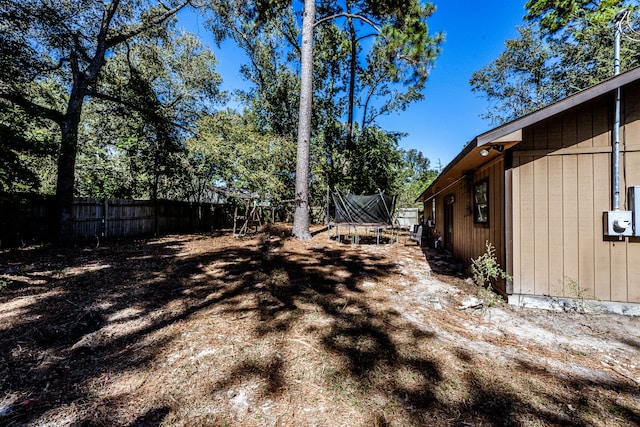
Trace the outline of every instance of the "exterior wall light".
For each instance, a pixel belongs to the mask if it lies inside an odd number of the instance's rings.
[[[503,153],[504,150],[504,146],[503,145],[495,144],[488,148],[484,148],[480,151],[480,155],[483,157],[485,157],[489,155],[491,149],[493,149],[497,151],[499,153]]]

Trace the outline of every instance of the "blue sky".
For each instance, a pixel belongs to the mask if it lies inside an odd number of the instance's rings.
[[[444,0],[434,2],[438,9],[428,22],[430,32],[443,31],[447,37],[426,86],[425,100],[412,106],[406,111],[379,121],[383,128],[410,133],[401,143],[402,148],[420,150],[436,166],[439,160],[443,167],[454,158],[468,141],[493,127],[489,121],[481,119],[480,115],[487,111],[488,102],[478,94],[472,93],[469,81],[472,74],[495,59],[504,49],[505,40],[517,37],[516,27],[523,23],[525,1],[510,0],[484,1],[462,0],[458,1]]]
[[[517,36],[516,27],[523,23],[525,1],[509,0],[479,1],[467,0],[432,0],[438,9],[428,22],[430,32],[444,31],[446,39],[427,83],[424,101],[414,104],[405,111],[378,120],[379,124],[387,130],[409,133],[400,143],[402,148],[420,150],[436,167],[440,161],[443,167],[453,159],[468,141],[494,126],[479,117],[487,110],[488,101],[471,92],[469,80],[473,72],[488,64],[502,52],[506,40]],[[218,71],[224,79],[223,89],[229,90],[246,85],[238,72],[244,56],[228,42],[219,49],[211,46],[219,60]],[[209,36],[203,25],[203,19],[181,14],[179,25],[207,40]]]

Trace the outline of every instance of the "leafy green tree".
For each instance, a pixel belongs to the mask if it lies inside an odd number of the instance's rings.
[[[343,161],[342,170],[348,175],[350,162],[365,164],[367,159],[351,159],[347,152],[380,139],[376,128],[368,135],[363,128],[372,126],[377,115],[402,108],[419,97],[429,70],[438,52],[442,36],[431,37],[427,32],[426,20],[434,10],[432,4],[411,0],[396,2],[343,1],[317,2],[308,0],[303,3],[301,28],[291,10],[291,1],[258,1],[248,8],[243,2],[214,3],[215,28],[226,29],[225,35],[231,35],[247,53],[251,62],[245,71],[257,88],[252,98],[265,114],[269,127],[279,133],[297,135],[298,145],[295,197],[294,235],[302,239],[309,238],[309,201],[310,181],[317,184],[319,180],[311,174],[317,170],[338,168],[336,161]],[[355,141],[355,111],[358,106],[371,114],[365,114],[357,137],[365,137],[364,141]],[[331,157],[319,166],[310,167],[310,159],[320,153],[330,153]],[[374,67],[378,73],[375,80],[366,78]],[[384,105],[376,111],[374,99]],[[371,45],[373,54],[365,55]],[[324,186],[330,185],[331,175]],[[368,42],[372,35],[376,40]],[[219,25],[220,20],[228,25]]]
[[[528,0],[525,6],[527,10],[526,19],[539,22],[541,28],[550,34],[558,34],[566,31],[570,33],[585,31],[590,27],[605,27],[609,25],[617,12],[623,8],[632,6],[634,2],[623,0]]]
[[[418,82],[418,87],[424,83],[430,66],[437,55],[442,36],[429,37],[425,19],[435,10],[430,3],[423,7],[419,2],[407,1],[401,3],[393,2],[351,2],[347,1],[344,10],[338,9],[337,13],[321,18],[315,25],[328,20],[346,19],[349,37],[350,59],[347,108],[346,145],[347,152],[353,148],[353,110],[355,103],[355,93],[357,69],[358,43],[363,37],[357,34],[354,20],[366,23],[375,34],[380,36],[374,44],[372,64],[386,64],[386,80],[396,84],[404,79],[403,83]],[[296,212],[294,218],[294,235],[301,239],[310,238],[308,219],[308,177],[300,174],[308,172],[308,141],[311,135],[311,108],[312,80],[310,76],[306,85],[304,76],[313,74],[313,57],[311,41],[305,45],[305,37],[310,41],[313,37],[313,26],[308,22],[315,18],[315,2],[305,1],[303,28],[303,54],[301,59],[302,73],[300,108],[300,124],[298,136],[298,164],[296,188]],[[372,141],[378,141],[378,132],[368,132],[364,125],[367,119],[363,118],[363,140],[358,144],[367,145]],[[371,165],[370,158],[365,157],[352,162],[362,161],[361,165]],[[375,84],[369,92],[366,103],[376,91]],[[352,161],[348,156],[345,163],[347,172]],[[418,90],[410,86],[409,93],[417,94]],[[305,47],[309,49],[307,57],[303,56]],[[380,25],[375,24],[375,20],[380,20]],[[357,6],[360,11],[353,13]],[[393,99],[402,99],[401,95]],[[361,168],[360,173],[368,169]],[[373,153],[381,153],[375,149]]]
[[[32,115],[49,119],[60,127],[60,146],[57,166],[58,242],[63,243],[69,240],[71,224],[71,208],[74,194],[75,168],[78,149],[78,139],[83,107],[87,98],[96,95],[103,68],[110,52],[117,47],[134,40],[140,35],[161,29],[180,10],[190,4],[189,0],[144,1],[130,0],[114,0],[110,2],[54,2],[46,0],[5,0],[0,7],[0,15],[3,19],[3,31],[11,32],[11,36],[3,36],[3,42],[8,40],[12,49],[2,48],[3,60],[11,64],[1,75],[0,88],[0,98],[13,105],[19,106]],[[67,89],[65,104],[62,108],[52,103],[33,102],[33,91],[40,89],[40,99],[47,99],[48,93],[36,84],[47,79],[55,80]]]
[[[31,118],[19,108],[0,101],[0,141],[2,141],[2,148],[0,152],[0,192],[37,192],[52,193],[51,184],[47,179],[47,171],[51,171],[50,160],[55,152],[57,145],[57,137],[56,130],[45,120]]]
[[[229,190],[242,190],[258,194],[264,197],[269,196],[272,200],[281,201],[288,198],[294,175],[294,157],[295,147],[293,138],[285,138],[272,133],[267,133],[260,129],[255,116],[248,112],[241,114],[231,110],[225,110],[205,117],[198,122],[197,135],[186,142],[189,148],[189,164],[193,171],[193,190],[205,192],[213,186],[225,188]]]
[[[179,186],[190,180],[185,175],[188,169],[183,168],[187,155],[183,140],[192,132],[193,124],[201,114],[211,113],[213,108],[225,95],[219,92],[220,76],[215,72],[216,58],[192,34],[167,30],[162,40],[157,39],[147,40],[143,48],[138,44],[117,51],[105,64],[101,93],[88,106],[83,117],[82,142],[78,167],[77,188],[101,197],[166,198],[179,198],[186,192]]]
[[[79,150],[76,164],[75,189],[75,195],[82,197],[107,198],[143,198],[142,194],[137,193],[140,174],[136,157],[129,154],[127,148],[133,145],[132,129],[135,117],[120,115],[114,106],[93,100],[87,103],[83,111],[83,119],[82,134],[79,140]]]
[[[402,166],[401,154],[397,147],[399,135],[390,133],[376,127],[370,127],[363,130],[361,135],[357,135],[355,153],[351,167],[352,171],[347,179],[350,184],[348,189],[353,192],[357,192],[365,194],[374,194],[381,191],[397,194],[400,188],[399,178]]]
[[[475,72],[470,80],[473,90],[484,94],[490,102],[489,112],[484,117],[498,124],[516,118],[599,82],[613,75],[613,45],[614,31],[612,22],[617,13],[626,7],[630,12],[627,28],[631,33],[638,26],[637,3],[621,0],[531,0],[526,3],[528,25],[519,29],[519,38],[507,41],[504,52],[492,63]],[[623,39],[621,55],[621,68],[626,69],[639,65],[640,53],[633,41]]]
[[[295,136],[299,119],[297,113],[299,90],[299,69],[295,66],[299,57],[299,47],[297,41],[299,34],[295,16],[287,1],[260,1],[247,3],[243,0],[212,1],[207,4],[210,28],[218,42],[230,37],[248,59],[248,63],[240,65],[240,72],[250,85],[244,88],[235,89],[234,94],[238,100],[251,109],[257,121],[257,125],[266,132],[273,132],[285,137]]]
[[[2,147],[0,154],[0,191],[13,192],[38,192],[46,194],[55,194],[55,163],[54,158],[59,146],[59,129],[48,119],[39,115],[34,115],[20,106],[0,99],[0,131]],[[64,88],[52,81],[41,81],[34,85],[34,89],[29,92],[33,102],[46,102],[62,105],[64,101]],[[41,93],[47,93],[46,99],[41,97]]]
[[[553,78],[565,84],[571,82],[572,91],[585,88],[611,76],[613,72],[613,45],[614,31],[612,23],[617,13],[624,9],[630,11],[628,25],[636,28],[638,24],[638,2],[623,0],[573,0],[569,1],[547,0],[531,0],[526,3],[527,12],[526,19],[539,25],[544,39],[556,42],[558,61],[555,68]],[[621,60],[621,69],[627,69],[639,65],[640,53],[637,47],[637,41],[626,40],[622,43]]]
[[[403,165],[402,169],[399,175],[402,182],[400,183],[401,187],[398,193],[397,206],[402,207],[412,207],[416,206],[415,200],[433,181],[437,176],[439,172],[431,166],[431,161],[419,151],[414,148],[409,150],[401,150]]]
[[[387,58],[389,80],[396,82],[400,81],[401,69],[397,64],[409,64],[412,70],[422,69],[415,64],[425,64],[424,73],[417,72],[418,80],[425,79],[430,65],[438,51],[437,46],[441,40],[440,36],[435,38],[429,37],[426,24],[426,18],[434,10],[430,4],[423,8],[419,2],[408,0],[403,2],[348,2],[344,12],[321,18],[318,23],[343,16],[347,19],[351,46],[351,58],[348,108],[349,112],[355,103],[354,95],[357,48],[355,44],[359,38],[356,34],[353,20],[357,19],[370,25],[382,36],[378,40],[379,51],[384,53],[375,59]],[[305,0],[302,37],[300,111],[299,115],[297,168],[296,175],[296,207],[293,230],[294,235],[300,239],[310,238],[308,217],[308,183],[309,141],[311,137],[311,131],[313,56],[313,34],[315,23],[315,1]],[[379,133],[364,127],[362,143],[366,145],[372,141],[379,141]],[[347,121],[347,150],[349,148],[352,131],[352,116],[350,112]],[[355,14],[351,13],[354,5],[363,5],[361,13]],[[364,157],[363,165],[372,165],[371,158]],[[372,23],[374,19],[380,19],[383,24],[379,27]],[[385,151],[373,150],[376,155]]]
[[[548,43],[543,40],[535,25],[518,27],[519,37],[505,42],[505,50],[492,62],[478,71],[474,72],[470,80],[472,91],[482,93],[491,103],[489,110],[483,117],[495,124],[501,124],[514,119],[543,106],[558,98],[561,89],[552,77],[553,58],[554,54]]]

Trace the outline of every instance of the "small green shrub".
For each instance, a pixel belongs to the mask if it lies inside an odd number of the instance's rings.
[[[564,275],[561,284],[564,290],[563,292],[565,296],[574,300],[574,305],[570,308],[580,313],[586,313],[590,307],[589,300],[598,300],[595,296],[590,294],[588,288],[581,288],[576,280],[571,277]]]
[[[487,240],[485,253],[476,258],[471,260],[472,262],[471,268],[474,282],[482,288],[479,294],[480,298],[489,306],[494,305],[501,300],[500,296],[493,292],[493,286],[498,280],[503,279],[511,280],[511,276],[506,273],[500,266],[497,259],[494,246]]]

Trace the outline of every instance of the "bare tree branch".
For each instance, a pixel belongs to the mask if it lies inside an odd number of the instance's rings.
[[[47,73],[61,69],[64,63],[70,61],[70,57],[63,57],[58,60],[58,63],[50,67],[44,67],[35,69],[35,71],[31,73],[30,74],[30,79],[28,80],[33,80],[37,76],[43,73]]]
[[[154,111],[143,107],[135,103],[130,102],[121,98],[92,90],[88,94],[89,96],[122,105],[132,110],[154,119],[174,126],[182,130],[193,133],[193,131],[187,127],[174,121],[170,120]]]
[[[362,15],[357,14],[345,13],[336,14],[329,16],[325,17],[317,21],[314,25],[314,28],[321,24],[327,21],[342,17],[356,19],[360,20],[367,23],[372,27],[379,33],[381,32],[381,28],[374,22],[370,19]]]
[[[355,40],[358,42],[370,37],[376,37],[380,35],[377,33],[371,33],[366,35],[365,35],[358,38]]]
[[[115,46],[142,33],[150,28],[151,28],[162,23],[168,19],[186,6],[191,4],[191,0],[185,0],[173,8],[168,10],[164,13],[155,17],[146,24],[137,26],[115,36],[106,39],[106,46],[111,47]]]
[[[12,93],[4,93],[0,92],[0,98],[18,105],[30,114],[46,118],[51,120],[59,124],[63,121],[64,117],[62,113],[51,108],[45,107],[35,103],[18,94]]]

